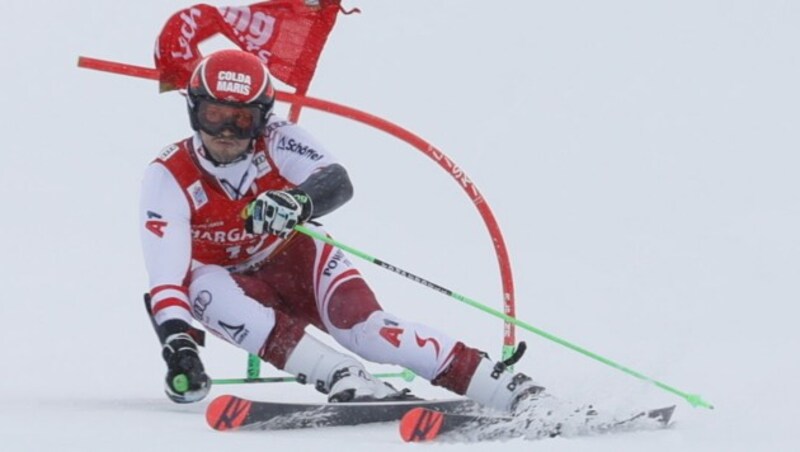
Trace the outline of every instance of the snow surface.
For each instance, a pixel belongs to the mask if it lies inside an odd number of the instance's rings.
[[[322,58],[310,93],[385,117],[432,141],[457,162],[484,193],[505,233],[514,268],[519,318],[682,390],[703,395],[717,410],[694,409],[674,396],[524,331],[531,350],[518,366],[561,397],[615,410],[677,403],[676,424],[671,430],[589,438],[506,443],[503,450],[602,451],[800,451],[797,427],[800,370],[798,321],[800,112],[800,3],[774,0],[722,1],[388,1],[345,1],[346,7],[361,7],[362,15],[341,16]],[[153,40],[169,15],[193,1],[2,1],[0,36],[4,150],[0,173],[3,218],[1,239],[3,300],[0,304],[0,451],[350,450],[359,452],[429,447],[403,445],[393,426],[219,435],[204,424],[204,403],[188,407],[172,405],[161,394],[163,363],[139,298],[146,284],[136,225],[139,182],[144,166],[164,146],[190,133],[181,96],[158,93],[154,82],[77,69],[79,54],[150,66]],[[325,221],[338,239],[499,309],[500,283],[492,246],[477,213],[455,182],[410,146],[356,123],[307,110],[301,122],[339,154],[357,184],[356,199]],[[501,321],[367,264],[361,267],[388,310],[438,327],[498,356],[502,334]],[[211,396],[229,392],[275,400],[320,400],[310,387],[284,384],[215,388]],[[203,355],[213,377],[238,377],[244,373],[244,353],[213,340]],[[496,444],[430,446],[436,450],[487,450]],[[411,386],[422,395],[445,396],[444,392],[417,381]]]

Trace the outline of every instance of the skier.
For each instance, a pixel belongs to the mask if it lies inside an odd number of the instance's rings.
[[[323,233],[320,227],[308,222],[336,210],[350,199],[354,192],[346,170],[329,151],[298,126],[280,118],[272,112],[275,96],[267,68],[255,55],[239,50],[222,50],[203,59],[194,70],[187,88],[187,106],[195,135],[165,148],[147,168],[143,180],[140,211],[141,237],[150,284],[150,309],[167,366],[165,392],[171,400],[181,403],[196,402],[206,397],[211,385],[199,356],[191,319],[197,319],[207,331],[312,385],[333,402],[405,398],[407,394],[370,375],[359,361],[328,346],[304,330],[310,324],[331,335],[342,346],[365,360],[403,366],[429,381],[492,408],[510,412],[518,400],[542,390],[523,374],[513,374],[480,352],[429,327],[401,319],[384,311],[366,282],[341,250],[292,230],[298,223]]]

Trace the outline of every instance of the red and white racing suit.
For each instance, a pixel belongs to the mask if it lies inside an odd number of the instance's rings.
[[[143,180],[140,214],[141,233],[155,322],[158,326],[171,319],[198,320],[211,333],[283,369],[289,356],[309,323],[330,334],[347,349],[370,361],[404,366],[424,378],[434,380],[450,367],[446,375],[434,382],[463,395],[481,357],[478,352],[424,325],[408,322],[384,312],[361,275],[344,253],[325,243],[296,233],[283,240],[271,235],[253,235],[246,232],[240,213],[260,192],[293,188],[326,166],[336,163],[336,158],[298,126],[272,118],[264,136],[254,141],[253,148],[244,160],[219,167],[206,158],[199,135],[166,147],[148,167]]]

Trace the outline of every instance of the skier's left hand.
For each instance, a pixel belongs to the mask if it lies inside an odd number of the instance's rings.
[[[168,369],[165,381],[165,391],[167,396],[176,403],[191,403],[204,399],[210,390],[211,382],[198,355],[197,345],[192,337],[186,333],[178,333],[170,336],[166,339],[163,347],[162,354]]]
[[[297,188],[287,191],[267,191],[258,195],[256,199],[246,206],[242,214],[245,221],[245,228],[249,233],[260,234],[272,234],[284,239],[291,233],[296,225],[305,221],[311,217],[312,205],[309,197]]]

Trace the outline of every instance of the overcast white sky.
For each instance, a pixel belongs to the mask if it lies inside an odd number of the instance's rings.
[[[685,391],[700,393],[719,407],[715,412],[695,411],[673,396],[527,333],[518,334],[532,349],[518,367],[564,398],[597,401],[616,408],[679,403],[677,428],[660,434],[591,440],[601,450],[790,450],[800,446],[795,430],[800,368],[797,344],[800,196],[797,183],[800,112],[800,3],[787,1],[403,1],[346,0],[345,7],[361,7],[361,15],[341,16],[322,57],[310,94],[356,107],[396,122],[436,144],[465,170],[487,198],[506,236],[514,270],[520,318]],[[164,449],[194,441],[218,445],[299,444],[297,434],[221,436],[207,432],[197,406],[183,410],[170,406],[160,395],[163,362],[139,300],[146,283],[136,227],[139,182],[144,167],[162,147],[191,133],[182,98],[175,94],[159,95],[154,82],[77,69],[79,54],[151,67],[153,41],[168,16],[193,1],[4,1],[0,6],[0,95],[3,162],[0,166],[2,285],[0,355],[4,377],[0,387],[0,431],[12,450],[105,448],[116,436],[139,448],[152,446],[142,433],[152,431]],[[448,175],[406,144],[347,120],[307,111],[300,121],[339,156],[356,183],[356,199],[325,222],[338,239],[499,309],[500,282],[492,247],[478,214]],[[432,324],[497,356],[501,344],[502,322],[364,263],[362,269],[390,312]],[[363,431],[317,432],[303,437],[310,450],[338,440],[356,443],[355,450],[400,447],[391,427]],[[203,354],[215,378],[242,374],[242,353],[215,342]],[[319,399],[309,388],[248,387],[253,397]],[[26,426],[43,421],[64,426],[48,437]],[[552,450],[579,450],[587,441],[554,441]],[[24,398],[53,415],[35,422]],[[108,432],[107,438],[86,427],[97,422]],[[419,383],[420,394],[442,395]]]

